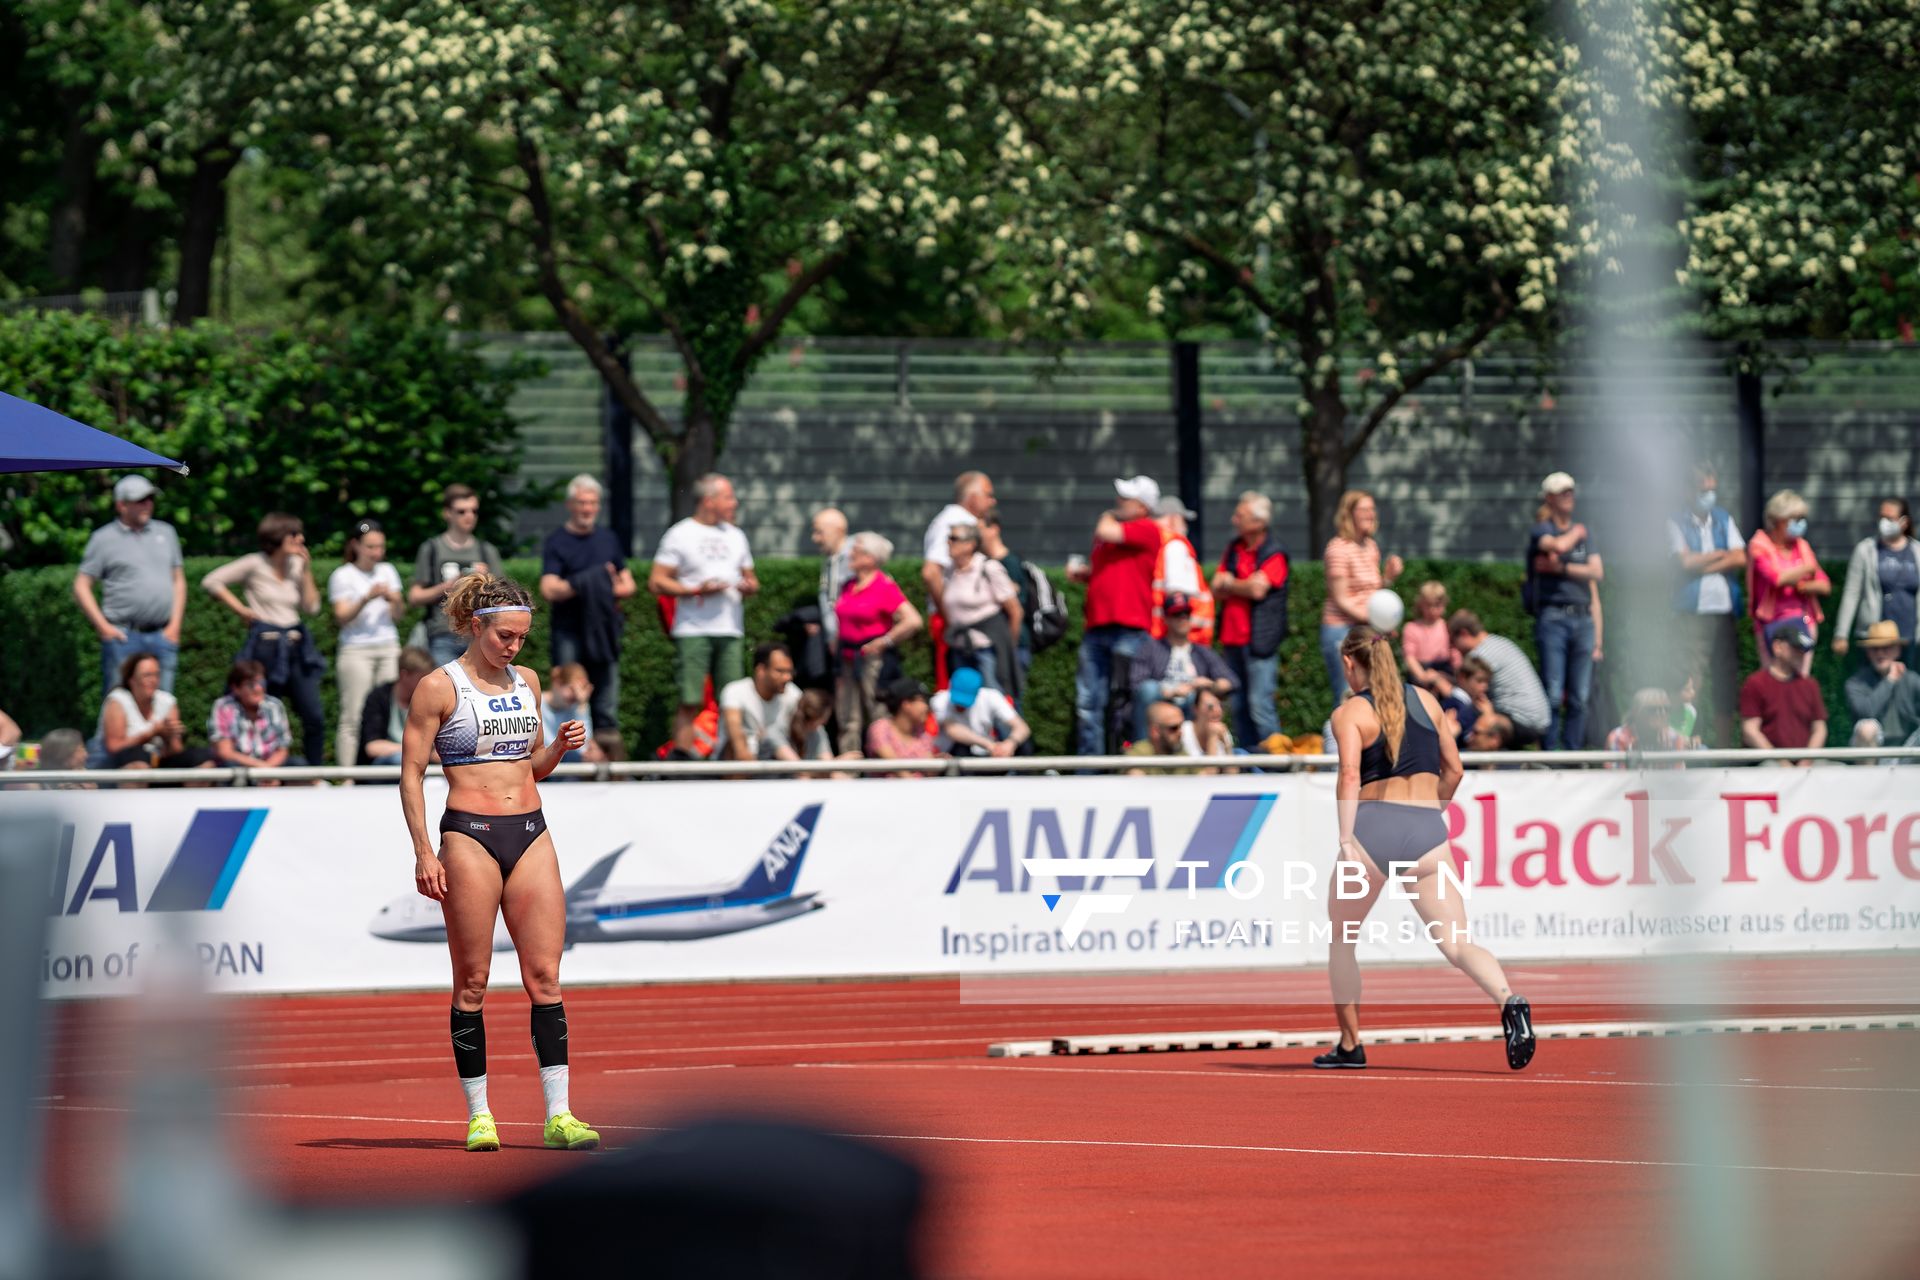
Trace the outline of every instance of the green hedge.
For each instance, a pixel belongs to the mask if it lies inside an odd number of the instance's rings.
[[[91,733],[100,703],[97,642],[71,600],[72,566],[0,574],[0,615],[12,620],[0,667],[0,703],[32,737],[64,724]],[[661,629],[653,599],[644,593],[626,603],[627,629],[622,665],[622,721],[630,754],[649,753],[669,736],[674,702],[671,642]],[[1324,601],[1324,579],[1318,562],[1295,566],[1291,591],[1292,632],[1281,650],[1278,704],[1284,732],[1315,732],[1330,713],[1331,702],[1318,645],[1318,617]],[[176,692],[189,726],[201,726],[245,634],[242,623],[198,586],[199,577],[222,561],[198,556],[188,561],[189,599]],[[1520,569],[1518,565],[1414,560],[1397,586],[1405,600],[1428,578],[1446,583],[1454,608],[1473,608],[1492,632],[1513,638],[1532,653],[1532,623],[1519,606]],[[1027,712],[1042,753],[1072,753],[1073,692],[1083,588],[1053,573],[1075,620],[1067,639],[1036,657],[1030,678]],[[764,590],[746,604],[749,639],[770,638],[772,623],[797,603],[812,600],[818,578],[816,561],[762,560],[757,564]],[[1833,657],[1823,642],[1814,667],[1831,711],[1831,741],[1843,744],[1852,727],[1839,689],[1852,660]],[[544,672],[548,649],[545,610],[537,611],[526,654],[527,663]],[[920,637],[903,654],[909,672],[930,680],[931,647]],[[917,601],[919,561],[901,560],[889,570]],[[531,587],[537,579],[538,561],[509,560],[508,574]],[[330,613],[316,622],[322,649],[331,656],[337,646]],[[1750,628],[1740,628],[1744,671],[1755,667]],[[1628,625],[1617,617],[1608,627],[1616,653]],[[336,713],[336,687],[330,678],[323,687],[330,720]],[[322,587],[335,562],[322,560],[314,568]],[[405,579],[412,554],[396,556]],[[419,614],[412,610],[402,624],[403,637]],[[635,562],[635,574],[644,580],[646,564]],[[1631,690],[1615,689],[1623,705]]]
[[[559,486],[519,484],[519,428],[506,406],[518,382],[538,371],[540,363],[522,358],[495,367],[443,327],[394,324],[249,335],[207,322],[176,328],[127,327],[92,314],[26,312],[0,316],[0,390],[41,404],[191,466],[190,479],[157,472],[157,517],[175,525],[187,554],[213,555],[251,546],[253,530],[268,510],[300,515],[315,551],[338,550],[352,521],[367,515],[381,519],[394,545],[410,547],[442,529],[441,490],[453,480],[471,484],[481,495],[483,535],[510,550],[516,504],[540,508],[558,499]],[[118,471],[95,470],[11,475],[0,479],[0,525],[10,543],[3,562],[14,567],[76,563],[90,531],[115,517],[110,492]]]

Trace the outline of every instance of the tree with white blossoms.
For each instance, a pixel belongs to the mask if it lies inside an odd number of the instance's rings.
[[[1561,194],[1581,134],[1561,130],[1559,98],[1571,60],[1543,5],[1503,0],[1465,6],[1418,0],[1327,0],[1311,5],[1277,5],[1259,0],[1088,0],[1028,14],[1033,73],[998,85],[999,160],[1008,193],[1000,239],[1039,258],[1045,276],[1035,298],[1066,321],[1092,306],[1083,284],[1102,254],[1143,254],[1154,240],[1178,251],[1178,269],[1144,300],[1157,313],[1179,292],[1213,291],[1264,321],[1279,356],[1296,371],[1311,533],[1317,545],[1332,535],[1334,506],[1357,456],[1406,398],[1502,330],[1543,326],[1568,264],[1598,251]]]
[[[1797,4],[1766,4],[1753,0],[1676,0],[1641,23],[1642,94],[1650,105],[1680,117],[1688,182],[1684,236],[1687,257],[1681,280],[1695,291],[1709,333],[1724,338],[1843,337],[1913,339],[1913,322],[1920,317],[1920,9],[1910,0],[1812,0]],[[1581,11],[1605,7],[1606,0],[1582,0]]]
[[[325,102],[337,123],[323,140],[331,189],[377,211],[369,235],[411,237],[388,271],[424,291],[516,254],[525,277],[668,464],[676,517],[689,511],[691,482],[715,465],[741,385],[800,301],[835,272],[858,237],[887,236],[929,252],[964,209],[957,191],[963,158],[941,135],[963,113],[965,50],[980,34],[967,10],[932,0],[845,0],[813,5],[754,0],[659,0],[608,7],[557,0],[424,0],[387,4],[324,0],[300,23],[307,60],[287,79],[286,103]],[[685,384],[676,422],[656,388],[641,386],[623,365],[615,334],[665,330],[680,357]]]

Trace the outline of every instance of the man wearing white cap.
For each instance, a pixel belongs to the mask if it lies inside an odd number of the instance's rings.
[[[1119,501],[1097,521],[1090,567],[1079,575],[1087,582],[1083,637],[1076,679],[1076,712],[1079,755],[1106,754],[1110,695],[1116,670],[1123,681],[1130,679],[1132,661],[1146,643],[1152,621],[1154,573],[1162,543],[1161,530],[1152,515],[1162,496],[1154,479],[1143,475],[1113,482]]]
[[[1569,473],[1555,472],[1543,479],[1537,521],[1530,531],[1526,560],[1529,575],[1524,603],[1535,618],[1536,651],[1551,717],[1542,746],[1547,750],[1578,750],[1586,747],[1586,720],[1595,663],[1603,656],[1603,621],[1598,586],[1605,573],[1601,557],[1591,549],[1587,527],[1574,521],[1577,485]]]
[[[129,654],[151,652],[160,663],[160,689],[173,691],[186,595],[181,548],[173,526],[153,518],[155,487],[146,477],[136,474],[122,477],[113,488],[117,520],[95,530],[89,539],[73,587],[76,603],[101,641],[102,697],[116,686],[120,664]],[[96,581],[102,585],[102,599],[97,603],[92,590]]]

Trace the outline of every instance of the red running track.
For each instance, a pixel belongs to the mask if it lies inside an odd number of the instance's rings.
[[[1375,1047],[1368,1072],[1314,1072],[1305,1050],[988,1061],[988,1042],[1075,1033],[1328,1025],[1318,974],[1247,974],[961,983],[950,980],[574,989],[568,993],[574,1105],[617,1147],[707,1111],[765,1111],[872,1138],[908,1155],[934,1179],[924,1244],[928,1271],[941,1275],[1184,1275],[1235,1267],[1252,1274],[1453,1275],[1515,1269],[1577,1275],[1704,1268],[1738,1274],[1906,1275],[1920,1254],[1920,1033],[1883,1031],[1543,1043],[1531,1069],[1510,1073],[1497,1043]],[[519,992],[489,998],[491,1096],[507,1148],[495,1156],[464,1153],[464,1107],[450,1070],[443,994],[233,999],[170,1051],[199,1055],[223,1087],[219,1102],[244,1182],[296,1203],[482,1202],[590,1158],[539,1149],[540,1098]],[[49,1197],[61,1221],[80,1234],[100,1228],[119,1193],[116,1155],[136,1073],[153,1071],[151,1008],[93,1002],[57,1009],[49,1087]],[[1745,962],[1716,971],[1724,1007],[1745,1013],[1920,1008],[1912,962],[1864,957],[1812,965]],[[1543,1025],[1654,1013],[1646,973],[1630,966],[1511,966]],[[1490,1009],[1459,1005],[1461,979],[1441,968],[1370,974],[1369,1026],[1494,1025]],[[1688,1215],[1715,1196],[1730,1196],[1740,1220],[1702,1224]]]

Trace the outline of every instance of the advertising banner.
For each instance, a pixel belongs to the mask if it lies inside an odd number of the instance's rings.
[[[1337,836],[1332,774],[1241,776],[548,784],[542,796],[567,895],[567,982],[925,974],[999,974],[1299,966],[1325,961]],[[1473,940],[1515,960],[1886,949],[1920,946],[1920,792],[1897,767],[1660,771],[1474,771],[1446,811],[1454,873]],[[215,990],[239,992],[436,987],[449,979],[440,907],[414,892],[412,852],[393,787],[84,791],[0,797],[4,808],[58,804],[64,833],[46,903],[52,926],[40,976],[50,996],[132,992],[156,952],[184,947]],[[1390,885],[1359,938],[1362,959],[1432,960],[1432,934]],[[496,933],[495,983],[518,982],[505,924]],[[429,787],[429,823],[436,828],[445,791]]]

